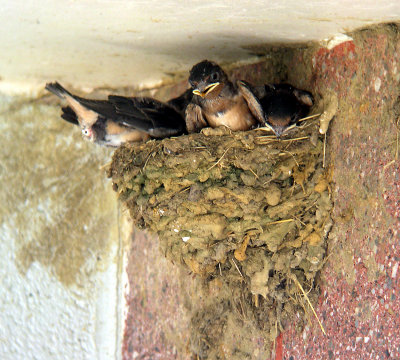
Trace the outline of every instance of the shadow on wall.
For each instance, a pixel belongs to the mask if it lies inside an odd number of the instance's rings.
[[[6,136],[2,136],[1,165],[0,216],[3,226],[2,236],[4,241],[15,241],[16,261],[21,272],[26,272],[31,264],[37,261],[46,267],[61,282],[66,285],[84,285],[88,276],[101,269],[110,261],[108,254],[112,239],[115,239],[117,221],[115,197],[110,190],[110,182],[106,181],[101,167],[107,160],[111,152],[84,142],[79,131],[60,120],[59,107],[43,103],[40,99],[36,101],[17,99],[4,100],[2,106],[1,125]]]

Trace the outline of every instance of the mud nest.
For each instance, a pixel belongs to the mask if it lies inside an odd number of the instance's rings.
[[[164,254],[175,263],[180,263],[211,281],[217,277],[233,288],[240,286],[254,302],[248,305],[259,320],[262,312],[263,330],[267,330],[264,324],[270,324],[269,332],[276,337],[277,322],[282,329],[282,317],[287,319],[307,303],[296,301],[305,294],[300,291],[301,286],[310,298],[316,298],[315,278],[323,265],[327,247],[326,238],[332,224],[330,214],[332,207],[328,174],[323,167],[324,139],[319,133],[318,119],[304,121],[280,140],[260,130],[241,132],[232,132],[225,128],[205,128],[201,133],[139,144],[127,144],[115,152],[109,172],[115,190],[128,208],[136,226],[158,234],[161,248]],[[202,357],[210,354],[199,345],[196,351]],[[270,309],[267,315],[262,309],[261,302]]]

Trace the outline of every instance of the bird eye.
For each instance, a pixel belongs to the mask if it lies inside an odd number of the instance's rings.
[[[217,81],[219,78],[219,74],[216,72],[215,72],[211,74],[211,80],[213,81]]]
[[[90,130],[88,129],[83,129],[82,131],[83,135],[88,136],[90,135]]]

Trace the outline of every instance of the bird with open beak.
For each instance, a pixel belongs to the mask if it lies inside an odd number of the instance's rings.
[[[238,81],[237,84],[247,103],[250,110],[261,124],[272,131],[279,138],[289,130],[295,127],[298,121],[309,113],[310,109],[314,102],[313,97],[308,91],[298,89],[288,84],[268,84],[255,87],[244,81]]]
[[[164,103],[148,97],[127,97],[110,95],[107,100],[95,100],[87,99],[74,95],[62,87],[58,82],[46,84],[46,89],[67,102],[68,106],[62,108],[63,112],[61,116],[64,120],[81,127],[82,135],[84,139],[103,146],[117,147],[126,142],[136,142],[145,141],[151,138],[162,138],[181,135],[186,132],[184,115],[187,104],[191,101],[193,94],[189,89],[179,97]]]
[[[195,65],[190,71],[189,82],[194,95],[191,103],[187,106],[185,118],[188,132],[198,132],[204,127],[210,126],[211,127],[225,126],[234,131],[243,130],[249,130],[257,124],[257,120],[250,110],[238,87],[230,81],[227,75],[220,66],[213,62],[205,60]]]

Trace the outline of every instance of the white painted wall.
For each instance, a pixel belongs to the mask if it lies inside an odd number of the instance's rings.
[[[396,0],[381,2],[374,0],[340,0],[336,1],[302,0],[259,1],[249,0],[238,1],[230,0],[192,0],[188,1],[172,0],[161,1],[155,0],[41,0],[3,0],[0,9],[0,77],[0,89],[28,89],[53,79],[85,87],[108,86],[114,87],[130,85],[149,86],[159,83],[166,73],[186,71],[196,62],[205,58],[229,62],[248,59],[250,54],[241,47],[272,42],[287,42],[323,39],[337,33],[378,22],[400,20],[400,2]]]
[[[36,104],[21,97],[0,97],[0,130],[2,141],[0,155],[0,360],[104,359],[119,359],[124,309],[124,285],[122,279],[122,250],[123,236],[130,236],[131,226],[122,215],[110,182],[100,167],[110,161],[111,151],[83,141],[79,128],[60,120],[60,107],[56,105]]]
[[[110,263],[105,272],[100,272],[89,278],[81,286],[73,288],[67,288],[49,273],[48,269],[37,263],[33,263],[25,275],[20,274],[15,265],[15,250],[13,234],[17,229],[9,229],[10,223],[3,223],[0,229],[0,287],[0,356],[1,360],[54,359],[72,359],[76,360],[109,359],[117,359],[120,352],[118,341],[122,329],[117,312],[118,304],[122,305],[123,301],[117,288],[118,278],[116,263]],[[114,246],[110,255],[116,256],[118,247]]]

